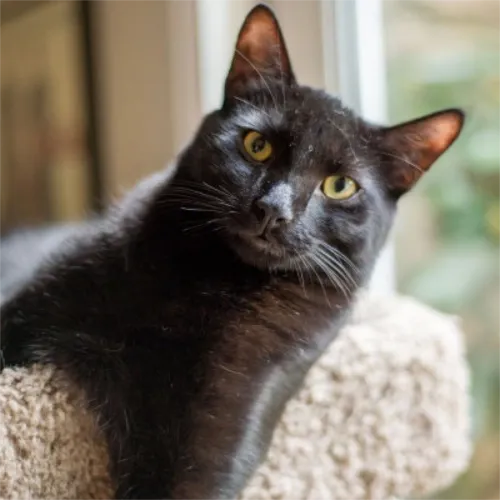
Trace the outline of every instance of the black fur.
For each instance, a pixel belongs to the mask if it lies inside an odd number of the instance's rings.
[[[296,83],[281,38],[280,73],[274,73],[250,52],[257,74],[241,73],[242,61],[233,62],[223,107],[206,117],[191,144],[181,155],[171,175],[157,175],[139,186],[125,201],[101,219],[69,229],[41,254],[39,244],[29,243],[37,259],[29,259],[19,272],[2,260],[2,277],[10,284],[1,310],[2,346],[7,366],[41,363],[54,364],[85,389],[89,406],[98,418],[108,443],[117,498],[235,498],[264,456],[276,422],[287,400],[297,389],[308,369],[338,332],[349,311],[354,293],[367,279],[391,225],[398,197],[406,189],[392,189],[391,176],[394,169],[406,169],[409,189],[414,167],[405,158],[413,149],[408,145],[393,147],[394,130],[366,124],[334,98]],[[274,144],[274,154],[266,164],[254,164],[242,151],[242,135],[251,128],[260,131]],[[327,199],[318,188],[324,178],[335,173],[353,177],[362,189],[348,201]],[[277,210],[291,214],[292,219],[260,235],[261,216],[255,202],[271,194]],[[249,22],[277,23],[268,9],[260,6],[250,13],[239,40],[245,40]],[[18,256],[14,239],[3,242],[3,252]],[[284,78],[283,67],[290,69]]]

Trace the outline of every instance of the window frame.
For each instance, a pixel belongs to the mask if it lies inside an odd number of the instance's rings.
[[[375,123],[386,123],[388,115],[386,85],[386,63],[383,30],[383,0],[321,0],[323,21],[325,85],[326,90],[332,92],[337,91],[343,102],[364,118]],[[375,266],[369,286],[372,291],[383,293],[393,293],[396,288],[395,247],[394,238],[390,237],[382,251]],[[332,51],[327,48],[335,49],[335,57],[331,56]]]

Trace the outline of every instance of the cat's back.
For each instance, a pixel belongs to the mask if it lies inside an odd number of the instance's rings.
[[[0,244],[0,294],[2,301],[17,292],[25,284],[35,277],[37,270],[50,256],[62,251],[67,241],[83,231],[83,223],[72,223],[59,225],[19,230],[2,237]]]
[[[36,281],[42,269],[48,270],[53,269],[56,274],[63,268],[85,258],[88,262],[99,263],[98,255],[102,255],[128,236],[127,232],[132,232],[135,224],[157,188],[168,180],[174,168],[169,168],[146,178],[125,195],[120,201],[112,205],[104,214],[90,217],[85,220],[58,224],[51,224],[39,227],[17,229],[1,238],[0,243],[0,297],[2,301],[21,290],[25,286]]]

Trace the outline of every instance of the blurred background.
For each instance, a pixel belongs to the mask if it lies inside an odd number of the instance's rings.
[[[500,102],[499,3],[491,1],[384,1],[389,113],[392,122],[443,107],[461,106],[468,114],[463,133],[458,141],[436,164],[431,173],[403,203],[396,235],[397,277],[399,289],[439,309],[460,316],[466,336],[472,373],[474,453],[470,469],[449,491],[443,493],[439,498],[500,499],[499,482],[499,303],[499,196],[500,134],[499,111]]]
[[[460,139],[401,205],[401,213],[377,283],[411,295],[443,311],[458,315],[463,321],[472,373],[474,453],[469,471],[438,498],[483,499],[500,498],[499,421],[499,231],[500,97],[499,2],[488,0],[320,0],[269,2],[280,19],[297,76],[302,82],[338,93],[367,117],[394,123],[447,107],[463,107],[469,116]],[[236,34],[253,1],[209,0],[177,2],[118,0],[104,2],[1,0],[1,234],[22,226],[81,219],[96,211],[146,175],[165,166],[188,140],[203,113],[217,105]]]

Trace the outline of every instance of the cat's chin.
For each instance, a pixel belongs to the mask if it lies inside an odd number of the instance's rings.
[[[232,248],[240,258],[245,263],[261,269],[270,270],[281,270],[286,271],[293,267],[294,257],[288,254],[285,248],[280,245],[274,243],[257,236],[233,235],[230,239],[229,243]]]

